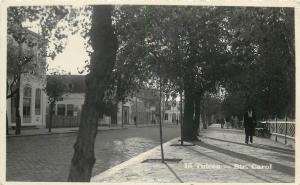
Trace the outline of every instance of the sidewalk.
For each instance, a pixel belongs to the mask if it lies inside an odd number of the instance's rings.
[[[295,181],[295,156],[294,150],[290,147],[265,138],[254,138],[254,144],[248,145],[244,144],[244,135],[242,131],[229,130],[217,128],[213,125],[201,133],[201,142],[194,142],[195,146],[171,146],[171,144],[179,144],[178,138],[172,140],[164,143],[164,148],[165,158],[172,159],[183,159],[179,162],[169,161],[162,164],[160,160],[149,162],[142,162],[147,159],[160,159],[160,145],[155,148],[116,166],[92,178],[92,182],[104,182],[111,183],[124,182],[135,183],[139,182],[152,183],[177,183],[184,182],[193,183],[197,182],[201,183],[205,182],[214,183],[226,182],[245,183],[251,182],[264,183],[273,182],[282,183]],[[192,144],[186,142],[184,144]]]
[[[9,129],[9,135],[6,136],[9,137],[15,137],[32,136],[47,135],[60,134],[77,133],[79,128],[80,127],[70,127],[66,128],[52,128],[50,133],[48,130],[48,128],[29,128],[21,129],[21,135],[15,135],[15,130],[11,129]],[[119,125],[115,126],[100,126],[98,127],[98,131],[114,130],[123,129],[133,128],[146,127],[151,127],[158,126],[158,124],[143,124],[141,125],[136,126],[134,125],[124,125],[123,127]],[[173,124],[171,124],[166,124],[163,126],[177,126]]]

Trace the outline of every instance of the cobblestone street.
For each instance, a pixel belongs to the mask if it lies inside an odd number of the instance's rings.
[[[146,163],[142,161],[149,159],[160,159],[160,148],[157,147],[130,160],[102,173],[94,177],[92,181],[113,183],[120,182],[124,182],[137,183],[142,182],[157,183],[165,182],[169,183],[190,182],[188,183],[200,182],[219,183],[223,182],[244,183],[267,183],[271,182],[282,183],[291,183],[295,181],[295,151],[289,146],[275,142],[269,139],[254,137],[254,144],[248,145],[244,144],[244,132],[241,130],[222,129],[217,127],[211,127],[207,130],[201,132],[201,141],[192,143],[195,146],[171,146],[171,144],[178,143],[178,138],[164,144],[164,148],[165,158],[174,159],[182,159],[179,163],[168,161],[162,164],[160,160],[154,162]]]
[[[7,138],[7,148],[6,175],[7,181],[66,181],[68,174],[71,160],[73,153],[73,144],[75,143],[76,133],[69,133],[67,134],[45,135],[36,136],[16,137]],[[133,157],[154,147],[159,144],[159,130],[158,126],[153,126],[151,127],[129,128],[126,129],[98,131],[95,147],[96,159],[97,159],[93,170],[93,176],[102,172]],[[165,126],[163,131],[164,135],[164,142],[180,135],[178,126]]]

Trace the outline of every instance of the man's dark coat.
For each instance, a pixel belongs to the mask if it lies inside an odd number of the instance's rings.
[[[244,116],[244,120],[245,134],[250,136],[254,136],[255,134],[256,120],[256,116],[254,112],[252,112],[252,117],[250,117],[248,116],[248,112],[245,112]]]

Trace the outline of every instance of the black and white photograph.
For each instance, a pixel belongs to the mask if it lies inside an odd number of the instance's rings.
[[[18,182],[85,182],[108,183],[298,183],[295,173],[296,127],[296,32],[297,2],[276,5],[276,0],[273,5],[264,6],[257,1],[257,5],[191,4],[148,4],[110,3],[69,3],[65,1],[57,1],[52,4],[34,4],[2,2],[1,25],[2,29],[1,44],[3,73],[1,89],[6,92],[5,108],[1,109],[3,145],[4,173],[3,183]]]

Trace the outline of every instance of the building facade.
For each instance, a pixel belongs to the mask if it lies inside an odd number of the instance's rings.
[[[164,123],[173,124],[180,124],[180,102],[179,102],[175,100],[173,101],[165,101],[164,106],[164,115],[163,120],[164,118]]]
[[[8,34],[8,53],[14,51],[22,50],[22,53],[28,54],[32,57],[29,63],[22,68],[23,74],[20,75],[20,84],[19,95],[20,93],[19,109],[21,120],[21,126],[28,126],[45,127],[46,121],[46,106],[47,104],[45,92],[42,90],[45,88],[46,80],[46,72],[45,68],[46,64],[46,59],[40,53],[39,46],[40,46],[39,42],[43,42],[42,41],[41,37],[37,34],[29,30],[25,30],[27,34],[25,39],[37,44],[31,47],[24,43],[20,46],[13,37],[12,35]],[[16,108],[15,103],[16,97],[12,96],[11,98],[7,98],[6,103],[6,110],[8,125],[8,127],[15,127],[16,123]],[[8,89],[10,88],[9,84],[14,80],[14,76],[9,69],[7,75],[7,79]],[[10,66],[15,64],[8,64],[11,68],[18,67],[16,66]]]
[[[117,110],[116,117],[115,121],[110,115],[103,115],[98,121],[98,125],[119,125],[150,124],[158,123],[159,99],[159,94],[156,90],[150,89],[141,89],[140,92],[131,97],[127,97],[124,102],[117,102]],[[52,127],[74,127],[79,126],[82,107],[84,103],[85,95],[85,76],[81,75],[64,75],[63,78],[65,84],[68,90],[55,105],[53,118]],[[47,109],[47,122],[49,122],[49,117],[48,104]]]

